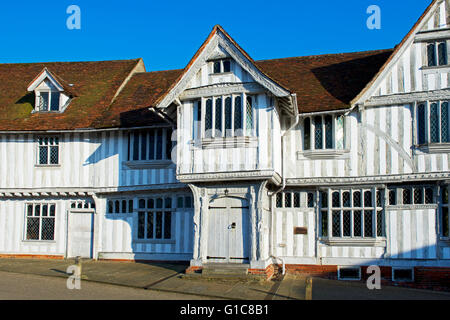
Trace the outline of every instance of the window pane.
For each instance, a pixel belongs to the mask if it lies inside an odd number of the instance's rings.
[[[149,142],[149,160],[154,160],[155,158],[155,136],[156,130],[152,130],[150,131]]]
[[[276,206],[277,208],[281,208],[282,206],[282,193],[277,193],[276,196]]]
[[[38,218],[27,218],[27,240],[39,240],[39,235],[40,219]]]
[[[152,212],[148,212],[150,213],[147,213],[147,238],[149,239],[153,239],[154,237],[154,215]]]
[[[48,111],[49,109],[49,93],[47,92],[41,92],[40,95],[40,99],[39,104],[40,102],[39,109],[41,111]]]
[[[310,118],[306,118],[304,121],[304,150],[310,150],[311,146],[310,142],[311,136],[311,132],[310,134],[311,128]]]
[[[148,199],[147,202],[147,208],[151,208],[150,209],[154,208],[154,199]]]
[[[443,43],[439,43],[438,48],[439,61],[439,65],[446,65],[447,63],[447,46],[445,42]]]
[[[411,196],[411,190],[409,189],[403,189],[403,204],[411,204],[412,201]]]
[[[57,146],[51,146],[50,149],[50,164],[58,164],[59,162],[59,147]]]
[[[343,193],[343,206],[345,207],[349,207],[351,206],[350,199],[350,192],[346,191],[344,192]]]
[[[435,44],[429,44],[427,47],[428,62],[428,66],[436,66],[436,51]]]
[[[171,239],[171,212],[165,212],[164,217],[164,239]]]
[[[60,101],[60,93],[58,92],[52,92],[51,95],[51,105],[50,110],[53,111],[59,111]]]
[[[354,218],[353,233],[354,237],[361,237],[362,235],[362,219],[361,217],[362,213],[363,212],[358,210],[353,212]]]
[[[162,208],[163,206],[163,200],[160,198],[159,197],[156,201],[156,208]]]
[[[440,134],[439,133],[439,120],[438,107],[437,103],[433,103],[430,107],[430,142],[433,143],[438,143],[439,141]]]
[[[361,202],[361,191],[356,191],[354,192],[353,193],[353,207],[361,208],[362,207]]]
[[[56,209],[55,205],[53,204],[54,205],[50,205],[50,217],[55,217]]]
[[[156,160],[160,160],[162,159],[162,155],[163,137],[163,130],[159,129],[160,130],[156,130],[157,134],[156,141]]]
[[[216,100],[215,98],[215,136],[218,137],[218,136],[222,136],[222,112],[222,100],[221,98],[217,98]]]
[[[372,192],[370,191],[365,191],[364,194],[364,206],[367,207],[372,207]]]
[[[232,104],[231,97],[227,97],[225,101],[225,124],[226,136],[232,136],[232,131],[231,133],[232,125]]]
[[[113,205],[112,201],[108,201],[108,213],[113,213]]]
[[[177,208],[183,208],[184,203],[183,205],[184,200],[183,202],[184,198],[182,197],[178,197],[177,200]]]
[[[418,106],[418,121],[417,125],[418,129],[417,128],[418,134],[418,144],[425,144],[426,142],[426,111],[425,106],[426,105],[422,104]]]
[[[338,192],[333,192],[332,197],[332,206],[335,207],[340,207],[340,193]]]
[[[32,216],[33,214],[33,205],[29,204],[28,206],[27,204],[27,216]]]
[[[343,236],[346,237],[350,237],[351,235],[351,211],[344,211],[343,214]]]
[[[442,194],[442,202],[445,204],[449,203],[448,202],[448,187],[446,186],[447,187],[443,187]]]
[[[122,200],[122,208],[121,212],[124,213],[128,212],[127,211],[127,202],[126,200]]]
[[[296,192],[295,194],[294,192],[294,207],[299,208],[301,206],[300,201],[300,193]]]
[[[449,117],[448,108],[449,105],[448,102],[443,102],[441,105],[441,142],[443,143],[450,142],[449,128],[449,124],[448,117]]]
[[[237,132],[238,130],[242,130],[242,104],[241,97],[239,96],[237,97],[235,97],[234,116],[234,125],[235,135],[242,135],[242,132]]]
[[[433,197],[433,189],[431,188],[426,188],[425,191],[425,203],[428,204],[432,204],[434,200]]]
[[[333,211],[332,214],[332,233],[333,237],[340,237],[340,211]]]
[[[323,208],[327,208],[328,206],[328,193],[326,192],[321,192],[321,207]]]
[[[133,160],[135,160],[135,161],[139,160],[139,135],[136,131],[134,134],[133,132]]]
[[[205,118],[205,136],[208,137],[212,137],[212,131],[211,133],[212,127],[212,118],[213,120],[212,111],[212,99],[207,99],[206,103]]]
[[[157,212],[156,215],[156,239],[161,239],[162,237],[162,232],[163,216],[162,218],[163,213],[161,212]]]
[[[139,208],[145,208],[146,203],[144,199],[140,199],[139,202]]]
[[[246,107],[246,123],[247,135],[251,135],[251,131],[250,133],[249,130],[253,129],[253,116],[252,97],[247,96]]]
[[[39,164],[48,164],[48,147],[46,146],[40,146],[39,149]]]
[[[396,190],[394,189],[390,190],[389,191],[389,205],[396,205]]]
[[[364,211],[364,237],[373,237],[373,211]]]
[[[332,149],[333,147],[333,136],[332,127],[333,129],[332,121],[332,117],[330,116],[326,116],[325,119],[325,130],[326,148],[328,149]]]
[[[145,235],[145,213],[143,212],[139,212],[138,215],[138,238],[140,239],[144,239]]]
[[[45,203],[42,207],[42,215],[43,217],[47,217],[48,215],[48,205],[46,204]]]
[[[448,237],[450,236],[449,227],[449,216],[448,207],[442,207],[442,225],[443,235],[444,237]]]
[[[185,199],[185,207],[187,208],[191,208],[193,207],[193,203],[192,198],[191,196],[186,196]]]
[[[140,160],[147,160],[147,132],[142,132],[141,135],[141,149]]]
[[[213,73],[221,73],[221,62],[219,61],[215,61],[213,64]]]
[[[377,230],[377,235],[378,237],[382,237],[384,234],[383,214],[383,212],[385,211],[378,211],[377,214],[377,226],[376,224]]]
[[[42,219],[42,235],[41,240],[46,240],[50,241],[54,240],[54,235],[55,219],[53,218],[44,218],[46,219]]]
[[[322,117],[318,116],[314,118],[315,132],[315,149],[323,149],[323,136],[322,121]]]
[[[284,194],[285,198],[285,207],[288,208],[292,207],[292,193],[286,193]]]
[[[229,60],[225,60],[224,62],[223,60],[223,72],[230,72],[231,70],[231,62]]]
[[[326,211],[322,211],[321,214],[321,233],[323,237],[327,237],[328,235],[328,213]]]
[[[169,197],[165,199],[165,206],[166,210],[168,208],[172,208],[172,198]]]
[[[423,204],[423,188],[414,188],[414,204]]]
[[[307,196],[308,197],[307,200],[307,204],[308,208],[313,208],[314,206],[314,194],[312,193],[308,193]]]
[[[131,213],[133,212],[133,200],[129,200],[128,203],[128,212]]]

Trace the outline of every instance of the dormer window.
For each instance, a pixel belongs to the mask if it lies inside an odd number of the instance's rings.
[[[446,42],[432,42],[427,45],[427,50],[428,66],[431,67],[447,65],[448,64],[447,53],[447,46]]]
[[[35,103],[34,112],[62,112],[69,102],[72,95],[72,89],[70,84],[65,84],[65,81],[57,77],[45,68],[28,87],[28,92],[34,92],[35,96]]]
[[[42,112],[51,111],[60,111],[60,96],[61,96],[60,92],[44,91],[39,92],[38,90],[36,99],[37,103],[36,107],[37,111],[44,111]]]
[[[231,61],[228,59],[220,59],[222,60],[217,60],[212,62],[213,69],[212,72],[214,74],[226,73],[231,72]]]

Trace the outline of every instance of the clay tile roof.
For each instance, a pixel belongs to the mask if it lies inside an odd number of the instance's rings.
[[[180,70],[173,70],[152,72],[138,73],[134,74],[120,94],[111,106],[105,112],[103,116],[95,126],[100,127],[117,126],[124,127],[144,125],[151,125],[158,124],[154,121],[160,120],[159,116],[155,118],[153,112],[144,111],[150,107],[155,106],[158,99],[167,92],[183,71],[181,68]]]
[[[255,63],[275,80],[297,95],[298,108],[300,113],[305,113],[336,110],[349,108],[351,100],[356,97],[375,75],[390,56],[394,50],[380,50],[373,51],[300,57],[257,61]]]
[[[0,131],[64,130],[88,128],[95,128],[94,124],[102,122],[98,120],[104,115],[104,111],[109,107],[113,98],[122,84],[136,66],[140,60],[133,60],[88,62],[68,62],[17,64],[0,64]],[[32,113],[34,102],[34,93],[27,92],[27,88],[30,83],[44,68],[48,69],[65,88],[70,89],[71,94],[75,96],[66,110],[62,113]]]

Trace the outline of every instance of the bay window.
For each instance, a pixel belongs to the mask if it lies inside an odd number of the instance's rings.
[[[194,122],[193,139],[208,138],[221,138],[245,136],[254,136],[254,130],[255,126],[254,121],[254,108],[256,100],[255,96],[243,94],[235,94],[231,95],[225,96],[208,97],[194,102],[194,109],[193,113]],[[245,100],[245,106],[243,103]]]

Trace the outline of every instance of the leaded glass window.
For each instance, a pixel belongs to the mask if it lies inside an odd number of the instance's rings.
[[[449,114],[448,109],[449,105],[448,102],[445,102],[441,103],[441,142],[446,143],[450,142],[449,127]]]
[[[373,189],[357,189],[355,190],[336,190],[331,192],[332,200],[332,208],[330,209],[324,206],[323,200],[326,199],[326,193],[322,191],[321,224],[323,225],[325,221],[331,221],[331,234],[333,237],[356,238],[371,238],[384,236],[384,210],[381,190]],[[329,233],[322,228],[322,237]],[[372,199],[375,191],[376,202]]]
[[[140,161],[163,160],[167,160],[171,158],[172,140],[172,129],[151,129],[131,131],[128,138],[129,148],[129,152],[128,161]]]
[[[304,150],[309,150],[311,147],[310,141],[311,137],[310,133],[311,129],[311,124],[310,119],[309,117],[304,120]]]
[[[433,42],[432,44],[428,44],[427,49],[428,62],[428,66],[436,66],[436,46]]]
[[[418,107],[418,123],[417,127],[418,137],[418,144],[425,144],[426,142],[426,108],[424,104],[420,104]]]
[[[55,165],[59,164],[59,137],[38,137],[38,165]]]
[[[56,204],[46,203],[31,203],[26,205],[26,240],[47,241],[53,241],[55,238],[55,228],[56,208]]]
[[[429,143],[446,143],[450,142],[449,129],[449,104],[446,100],[441,102],[434,102],[426,104],[419,104],[417,112],[417,142],[419,145]]]
[[[242,123],[242,99],[240,96],[236,96],[234,102],[235,103],[234,108],[234,125],[235,135],[242,134],[241,132],[243,128]]]
[[[332,149],[333,147],[333,130],[332,117],[330,116],[326,116],[325,119],[325,137],[326,149]]]
[[[232,136],[232,102],[231,97],[227,97],[225,100],[225,128],[226,136]]]
[[[441,215],[441,232],[442,236],[447,238],[450,237],[450,225],[449,208],[449,204],[448,185],[441,187],[441,199],[440,203]]]
[[[222,136],[222,100],[221,98],[217,98],[216,100],[215,98],[215,136],[218,137]]]
[[[247,95],[246,106],[246,127],[248,135],[252,135],[253,123],[253,101],[252,97],[248,96]]]
[[[318,116],[314,118],[315,136],[315,149],[323,149],[323,132],[322,121],[322,117]]]
[[[177,201],[175,206],[175,202],[170,196],[165,198],[156,198],[141,199],[139,200],[138,225],[138,239],[145,240],[168,240],[172,239],[172,216],[177,207],[183,207],[183,202],[186,208],[187,202],[183,201],[183,197],[176,197]]]
[[[213,117],[213,110],[212,99],[207,99],[206,101],[205,120],[205,136],[208,137],[212,137]]]
[[[445,42],[443,42],[438,44],[438,51],[439,65],[447,65],[447,46]]]
[[[439,142],[439,122],[438,107],[437,103],[432,103],[430,107],[430,142],[435,143]]]

